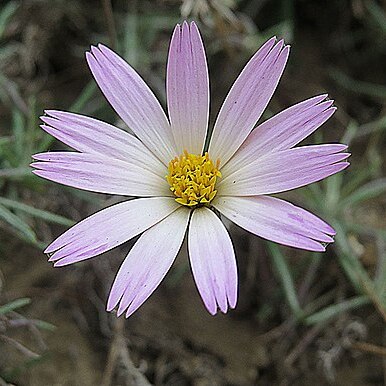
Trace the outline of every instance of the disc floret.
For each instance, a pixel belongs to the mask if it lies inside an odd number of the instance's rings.
[[[170,161],[168,169],[169,173],[166,178],[170,185],[170,189],[176,197],[176,201],[181,204],[190,207],[208,204],[213,200],[217,192],[215,188],[217,178],[221,178],[221,173],[219,170],[220,159],[214,163],[210,158],[208,152],[203,155],[190,154],[185,149],[184,153],[176,157]]]

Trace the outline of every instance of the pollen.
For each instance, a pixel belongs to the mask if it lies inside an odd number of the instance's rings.
[[[170,185],[170,189],[176,197],[176,201],[181,204],[190,207],[208,204],[213,200],[217,192],[215,188],[217,178],[221,178],[221,174],[219,170],[220,159],[215,163],[210,159],[207,152],[203,155],[190,154],[185,150],[183,154],[171,160],[168,168],[169,174],[165,177]]]

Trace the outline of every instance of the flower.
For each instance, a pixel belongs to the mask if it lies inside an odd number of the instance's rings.
[[[142,233],[121,266],[112,287],[107,304],[108,312],[118,307],[118,316],[125,313],[127,318],[141,306],[157,287],[172,265],[187,233],[190,264],[198,290],[208,311],[214,315],[218,308],[224,313],[237,302],[237,270],[234,250],[228,232],[219,217],[218,212],[246,230],[263,238],[290,246],[313,251],[324,251],[326,244],[333,242],[334,230],[321,219],[301,208],[269,195],[313,183],[348,167],[346,145],[329,144],[293,147],[312,133],[334,113],[333,101],[326,99],[327,95],[320,95],[294,105],[255,127],[276,88],[287,61],[290,47],[271,37],[249,61],[231,88],[216,119],[207,149],[204,145],[208,134],[209,98],[209,80],[205,52],[196,23],[176,25],[170,44],[166,82],[168,118],[153,93],[138,74],[120,57],[104,45],[93,47],[86,54],[88,65],[105,97],[134,134],[130,134],[109,124],[86,116],[53,110],[44,111],[42,129],[73,148],[77,152],[50,152],[34,155],[34,173],[44,178],[79,189],[138,198],[119,203],[96,213],[72,227],[49,245],[45,251],[55,266],[63,266],[97,256]]]

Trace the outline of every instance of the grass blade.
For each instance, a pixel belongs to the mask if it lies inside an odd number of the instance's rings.
[[[70,226],[74,225],[74,221],[71,220],[62,216],[60,216],[44,210],[34,208],[26,204],[9,199],[0,197],[0,204],[8,208],[15,209],[22,211],[33,216],[44,220],[48,222],[54,223],[66,226]]]
[[[366,304],[370,303],[369,299],[365,296],[358,296],[334,305],[328,306],[322,310],[311,315],[305,318],[304,322],[308,325],[311,325],[324,322],[334,317],[339,315],[344,312],[354,309]]]
[[[4,315],[8,313],[24,306],[30,304],[31,300],[28,298],[20,298],[2,306],[0,306],[0,315]]]
[[[2,205],[0,205],[0,219],[9,224],[13,228],[26,240],[34,243],[38,241],[34,232],[27,223],[26,223]]]
[[[284,292],[287,302],[296,318],[302,318],[303,313],[298,300],[296,291],[292,276],[286,260],[279,248],[276,244],[271,243],[267,243],[268,249],[272,257],[274,266],[279,276]]]
[[[343,200],[340,204],[343,206],[352,206],[356,204],[376,197],[382,194],[386,193],[386,178],[382,178],[380,179],[371,181],[355,191]]]

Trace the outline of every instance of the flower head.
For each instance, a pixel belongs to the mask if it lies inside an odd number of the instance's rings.
[[[169,183],[170,189],[176,197],[176,202],[189,207],[195,207],[201,204],[209,204],[213,199],[218,191],[215,188],[217,178],[222,176],[219,170],[219,159],[214,165],[207,152],[203,155],[190,154],[186,151],[180,156],[170,161],[168,171],[167,180]]]
[[[208,132],[209,102],[209,77],[203,44],[195,22],[176,26],[171,40],[167,68],[167,97],[168,117],[147,85],[129,64],[105,46],[99,45],[86,54],[87,62],[100,88],[112,106],[135,135],[130,134],[107,123],[82,115],[50,110],[42,118],[44,130],[73,148],[76,152],[51,152],[34,155],[34,174],[50,180],[89,191],[137,197],[109,207],[81,221],[51,243],[46,250],[55,266],[63,266],[99,255],[141,234],[121,266],[113,284],[107,304],[108,311],[118,307],[118,315],[130,316],[155,290],[171,266],[187,233],[189,256],[194,279],[206,307],[212,314],[235,307],[237,299],[237,271],[234,251],[230,237],[217,212],[254,234],[279,243],[313,251],[324,251],[327,243],[333,242],[334,229],[312,214],[285,201],[267,195],[293,189],[325,178],[348,167],[346,145],[332,144],[294,147],[332,116],[335,109],[325,95],[316,96],[293,106],[256,126],[278,83],[287,61],[290,47],[274,38],[267,41],[249,61],[231,88],[219,112],[210,138],[208,150],[204,146]]]

